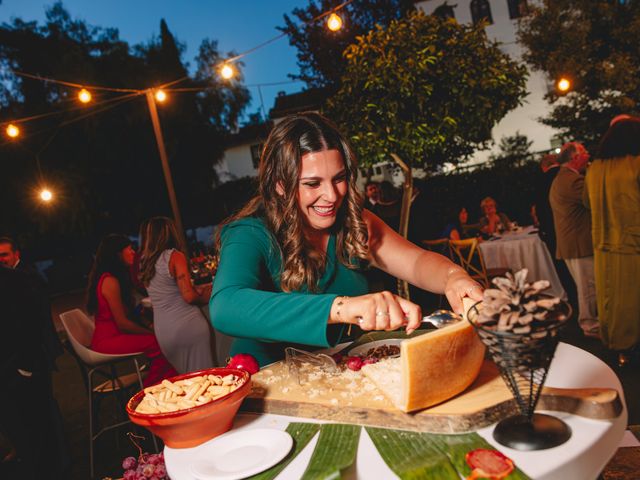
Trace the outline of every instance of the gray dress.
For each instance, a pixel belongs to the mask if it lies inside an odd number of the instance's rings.
[[[156,272],[147,289],[153,306],[154,324],[155,335],[163,353],[169,361],[180,374],[213,367],[214,363],[211,348],[211,330],[199,306],[188,304],[181,296],[176,280],[169,273],[169,262],[173,249],[162,252],[155,264]]]

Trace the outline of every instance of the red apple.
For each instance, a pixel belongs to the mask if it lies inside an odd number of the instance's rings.
[[[240,353],[233,356],[229,361],[227,365],[230,368],[235,368],[244,370],[248,372],[252,375],[256,373],[260,370],[259,364],[256,358],[250,354],[244,353]]]
[[[347,357],[346,362],[345,361],[347,368],[354,371],[358,371],[361,369],[363,362],[361,358],[357,356],[350,356],[352,357]]]

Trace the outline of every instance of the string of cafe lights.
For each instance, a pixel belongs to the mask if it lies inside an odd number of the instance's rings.
[[[18,76],[70,88],[76,90],[76,99],[80,105],[51,112],[0,122],[0,129],[4,128],[7,141],[0,143],[0,146],[16,141],[22,134],[20,126],[24,123],[48,117],[85,109],[91,104],[95,108],[75,118],[61,122],[56,128],[56,132],[45,144],[45,149],[61,127],[71,124],[120,105],[135,98],[145,95],[148,101],[148,105],[157,141],[173,212],[179,228],[179,232],[183,232],[181,219],[166,158],[166,154],[156,110],[156,103],[164,103],[168,97],[168,92],[193,92],[204,91],[212,87],[170,88],[189,78],[185,76],[154,88],[139,89],[80,84],[19,71],[12,71]],[[239,54],[226,59],[211,68],[224,80],[229,81],[237,74],[236,61],[286,36],[286,31],[262,43]],[[347,0],[339,5],[301,24],[308,25],[326,18],[326,27],[333,32],[342,29],[343,21],[338,12],[355,0]],[[41,181],[38,197],[45,205],[54,201],[54,194],[51,188]],[[261,86],[280,85],[297,82],[295,81],[249,84],[247,87],[257,87],[262,101]],[[122,94],[102,101],[96,101],[94,97],[95,92],[108,92]],[[42,177],[39,161],[39,152],[36,156],[40,177]],[[61,101],[73,100],[72,96]],[[42,132],[31,132],[35,135]]]
[[[204,91],[212,87],[169,88],[189,78],[186,76],[172,81],[151,89],[140,89],[81,84],[13,70],[14,74],[21,77],[59,85],[77,90],[77,99],[81,105],[77,107],[20,118],[0,123],[0,128],[4,127],[4,132],[10,141],[19,138],[22,133],[20,126],[27,122],[76,110],[82,109],[92,103],[97,107],[101,102],[95,102],[93,92],[101,91],[127,94],[107,100],[103,103],[119,100],[123,98],[131,99],[145,94],[151,90],[157,103],[164,103],[168,98],[168,92],[195,92]],[[224,80],[230,80],[238,74],[235,63],[246,56],[286,36],[286,32],[282,32],[276,36],[239,54],[224,60],[212,67]],[[302,25],[311,24],[325,18],[328,30],[337,31],[342,28],[343,20],[337,13],[355,0],[347,0],[341,4],[303,23]],[[297,81],[287,81],[258,84],[248,84],[247,87],[256,87],[289,84]],[[100,110],[80,116],[85,118],[104,110]],[[72,123],[75,119],[64,124]]]

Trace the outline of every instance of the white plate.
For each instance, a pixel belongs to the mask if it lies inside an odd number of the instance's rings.
[[[404,339],[396,338],[391,338],[387,339],[374,341],[359,345],[348,351],[349,355],[363,355],[367,353],[370,349],[375,348],[379,346],[386,345],[393,346],[391,345],[399,346]]]
[[[190,466],[191,474],[200,480],[232,480],[241,479],[264,471],[276,464],[286,456],[292,448],[293,442],[292,438],[287,432],[273,429],[250,429],[232,432],[225,434],[210,442],[198,453],[198,459],[193,461]]]

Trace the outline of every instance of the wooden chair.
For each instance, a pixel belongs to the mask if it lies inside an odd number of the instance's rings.
[[[444,255],[451,259],[453,259],[451,248],[448,238],[439,238],[441,239],[423,240],[421,241],[422,245],[428,250]]]
[[[499,276],[503,276],[511,270],[508,268],[501,268],[487,269],[481,252],[478,246],[478,239],[475,238],[460,240],[450,240],[449,243],[455,261],[463,267],[471,277],[481,283],[485,288],[489,288],[491,279]]]

